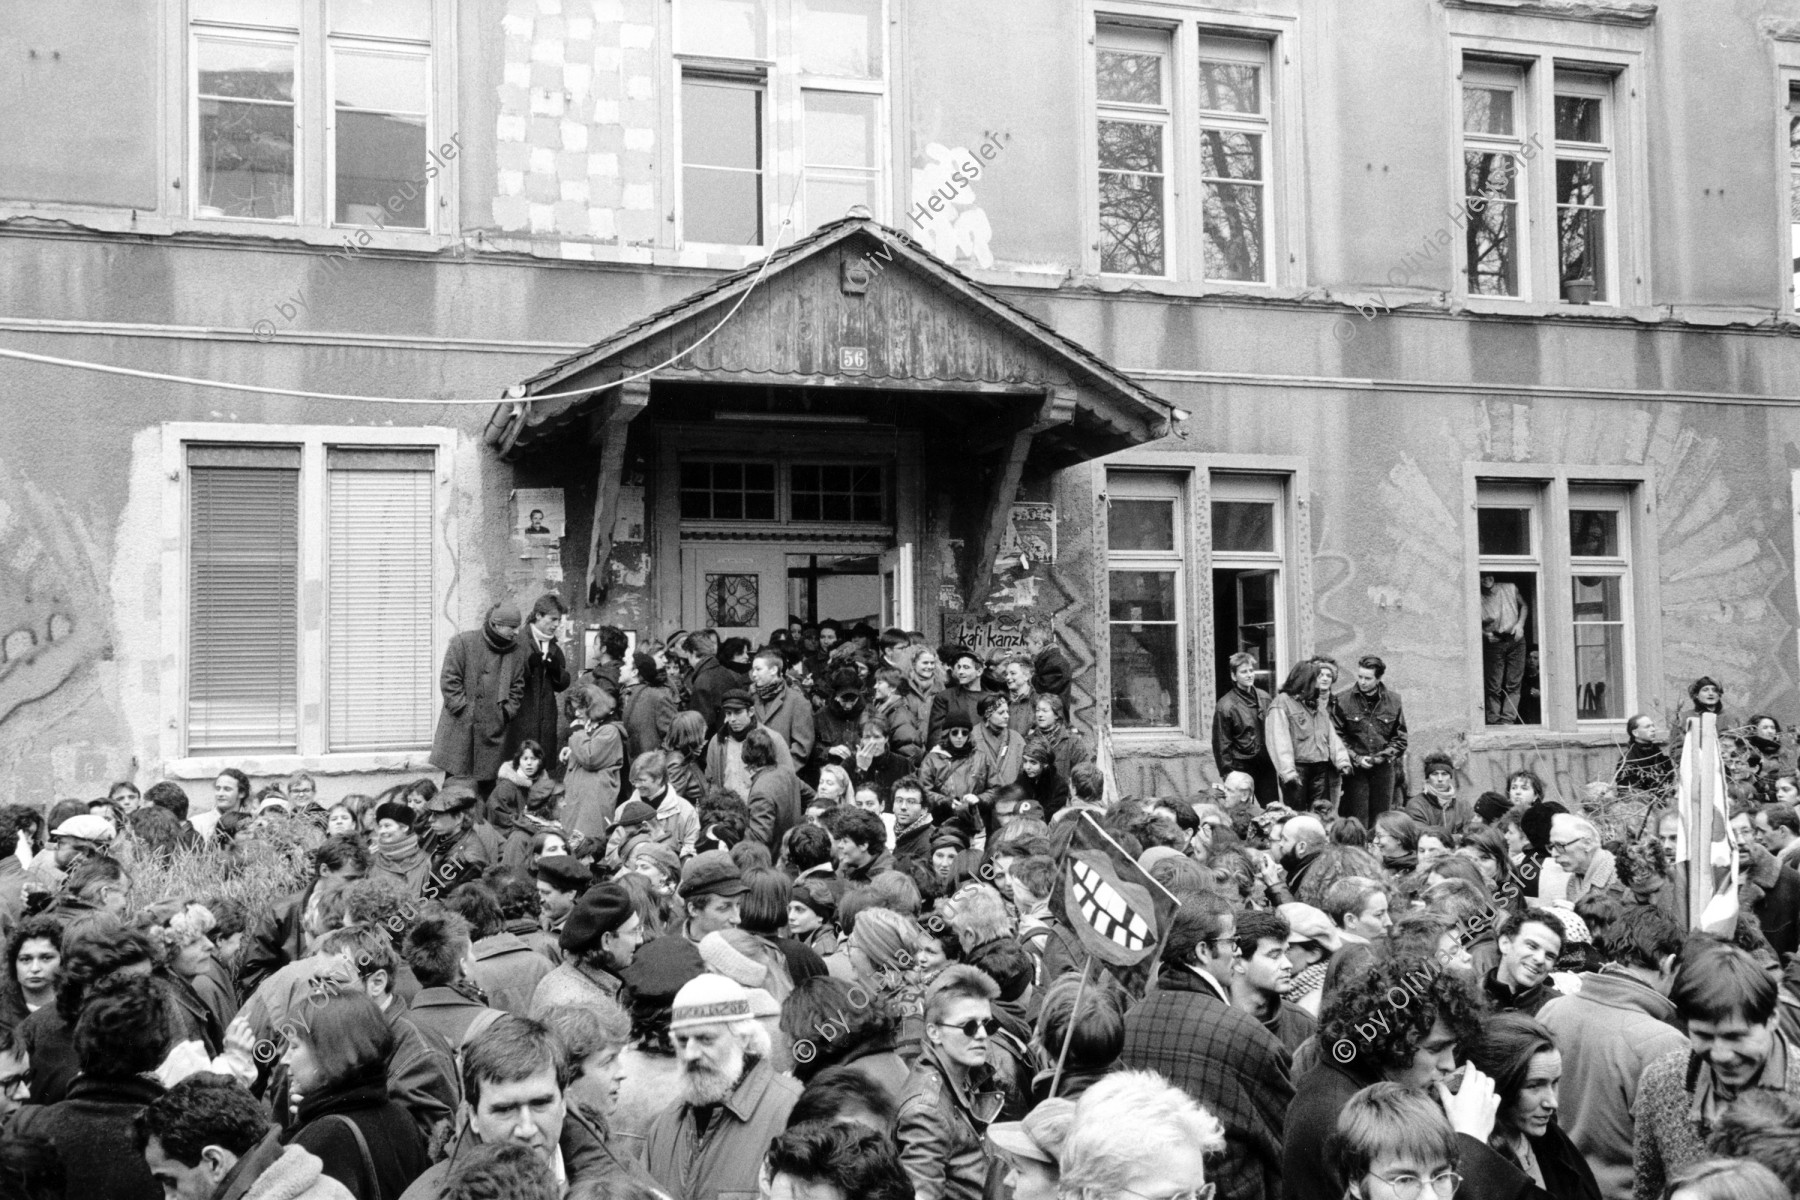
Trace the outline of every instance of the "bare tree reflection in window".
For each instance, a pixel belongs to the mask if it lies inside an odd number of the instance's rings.
[[[1472,294],[1513,296],[1519,294],[1516,185],[1518,168],[1510,154],[1465,152],[1465,194],[1469,219],[1466,226],[1468,288]]]
[[[1165,269],[1163,149],[1163,128],[1157,124],[1104,120],[1099,122],[1100,210],[1102,271],[1125,274],[1162,275]]]

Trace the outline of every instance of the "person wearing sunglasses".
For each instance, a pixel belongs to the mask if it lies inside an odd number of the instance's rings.
[[[1152,1071],[1120,1070],[1095,1083],[1078,1101],[1060,1152],[1059,1200],[1213,1200],[1218,1185],[1205,1179],[1205,1156],[1226,1149],[1226,1133],[1222,1123],[1184,1091]]]
[[[943,969],[925,993],[925,1045],[903,1088],[894,1133],[903,1166],[914,1186],[915,1200],[981,1200],[995,1162],[987,1155],[984,1139],[987,1128],[999,1114],[1004,1097],[994,1081],[986,1060],[990,1038],[999,1026],[991,1008],[1000,991],[992,979],[974,967],[954,964]]]
[[[1455,1170],[1460,1156],[1459,1138],[1441,1108],[1424,1093],[1395,1082],[1380,1082],[1356,1092],[1338,1116],[1334,1141],[1340,1176],[1348,1182],[1348,1200],[1453,1200],[1463,1179]]]

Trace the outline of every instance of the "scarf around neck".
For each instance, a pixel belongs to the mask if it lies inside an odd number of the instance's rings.
[[[506,637],[502,636],[491,622],[484,625],[484,638],[488,647],[496,653],[503,655],[517,648],[517,635]]]
[[[409,832],[393,839],[377,837],[376,854],[390,863],[401,864],[417,856],[421,848],[419,838],[414,834]]]

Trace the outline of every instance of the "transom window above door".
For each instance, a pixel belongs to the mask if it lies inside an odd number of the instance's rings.
[[[890,471],[886,464],[869,462],[695,459],[683,458],[679,465],[680,518],[684,523],[736,523],[868,526],[891,526]]]

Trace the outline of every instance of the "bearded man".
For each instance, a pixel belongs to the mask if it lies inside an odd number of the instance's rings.
[[[761,1162],[773,1138],[782,1132],[802,1086],[791,1077],[777,1074],[772,1065],[769,1033],[754,1017],[750,995],[739,983],[720,975],[703,974],[686,983],[675,996],[669,1028],[680,1066],[681,1099],[653,1119],[646,1134],[646,1166],[663,1190],[684,1200],[718,1200],[727,1193],[758,1193]]]

